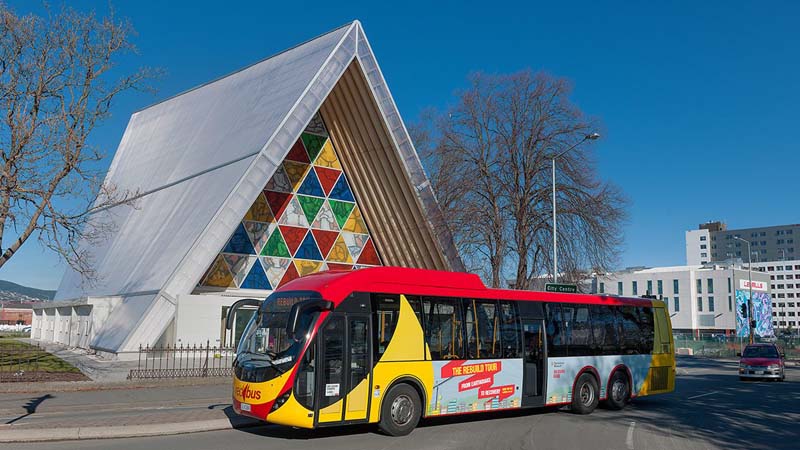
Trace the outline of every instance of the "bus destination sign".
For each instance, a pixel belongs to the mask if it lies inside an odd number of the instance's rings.
[[[578,293],[577,286],[572,284],[563,284],[547,283],[545,286],[545,292],[571,293]]]

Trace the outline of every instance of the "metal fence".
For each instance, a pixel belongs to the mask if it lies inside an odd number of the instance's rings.
[[[44,374],[40,369],[40,359],[48,354],[37,344],[30,345],[12,341],[0,342],[0,382],[19,382],[38,381],[44,378]]]
[[[127,379],[156,379],[206,377],[228,377],[232,375],[232,366],[235,348],[230,347],[212,346],[208,340],[205,345],[172,345],[149,347],[151,346],[140,347],[137,368],[130,371]]]
[[[685,349],[691,349],[693,355],[697,356],[718,357],[735,357],[748,343],[748,339],[731,336],[719,335],[702,336],[698,337],[691,334],[674,334],[674,339],[676,350]],[[793,360],[800,360],[800,338],[758,338],[755,342],[771,342],[776,344],[786,353],[786,359]]]

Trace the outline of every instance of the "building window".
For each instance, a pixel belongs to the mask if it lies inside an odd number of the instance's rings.
[[[707,240],[706,236],[700,236],[700,241],[705,241]]]
[[[713,279],[709,278],[708,280],[707,278],[707,293],[711,294],[714,293],[713,284]]]
[[[696,281],[697,293],[702,293],[702,280],[698,278]]]
[[[728,291],[729,293],[732,292],[732,282],[731,277],[728,277],[727,280]]]
[[[715,310],[714,297],[709,297],[708,300],[709,308],[709,312],[714,312]]]
[[[700,249],[707,249],[707,245],[705,244],[701,244],[700,247]]]
[[[618,295],[623,295],[623,281],[622,283],[621,281],[617,283],[618,285]]]
[[[763,237],[767,236],[766,235],[766,232],[760,232],[760,236]]]
[[[783,244],[786,242],[782,239],[778,239],[777,242],[777,244]]]
[[[728,299],[728,307],[729,311],[732,311],[732,298],[729,294]]]
[[[599,293],[605,293],[605,287],[604,282],[600,282],[599,285]]]
[[[785,266],[785,269],[788,270],[792,270],[792,266],[788,265],[789,266]]]
[[[761,246],[766,246],[766,241],[761,241]]]
[[[632,281],[632,295],[638,295],[638,288],[637,281]]]
[[[703,310],[703,306],[702,297],[697,297],[697,310],[700,312],[704,311]]]
[[[675,312],[679,312],[680,310],[680,304],[679,297],[674,297],[674,310]]]
[[[657,292],[659,296],[663,295],[663,282],[662,280],[658,280],[657,283],[657,288],[658,292]]]
[[[707,253],[703,252],[702,254],[701,252],[701,257],[704,258],[708,257],[707,256]]]
[[[774,271],[774,267],[772,266],[768,266],[767,269],[769,271]]]
[[[648,280],[647,283],[647,295],[652,295],[653,293],[653,291],[652,280]]]
[[[673,293],[675,294],[679,294],[679,280],[675,279],[674,281],[673,279]],[[677,303],[677,299],[676,297],[676,301]],[[798,267],[800,267],[799,265]]]
[[[783,275],[779,275],[775,278],[777,278],[777,280],[783,280],[784,278],[784,276]]]

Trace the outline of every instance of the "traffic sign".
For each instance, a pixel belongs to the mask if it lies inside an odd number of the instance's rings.
[[[545,286],[545,292],[571,293],[578,293],[577,285],[569,284],[563,284],[547,283]]]

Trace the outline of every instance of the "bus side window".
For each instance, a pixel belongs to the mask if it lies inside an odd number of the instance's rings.
[[[501,301],[499,304],[500,332],[502,341],[502,358],[522,358],[522,346],[520,342],[520,326],[516,308],[514,302]]]
[[[465,342],[467,346],[467,358],[476,359],[498,358],[501,354],[501,345],[499,331],[499,317],[497,317],[497,311],[496,302],[492,300],[485,300],[465,299],[464,303],[465,317],[464,326],[466,338]]]
[[[653,314],[655,308],[647,307],[639,307],[639,327],[641,336],[640,347],[640,354],[649,354],[653,353],[654,344],[655,326]]]
[[[632,306],[624,306],[618,309],[619,316],[622,320],[622,332],[624,337],[623,344],[623,354],[640,354],[642,336],[639,328],[638,317],[638,311],[636,307]]]
[[[375,340],[377,344],[375,350],[376,359],[383,355],[394,333],[399,315],[400,305],[400,299],[398,295],[372,294],[373,311],[375,311],[373,318],[373,324]]]
[[[462,359],[464,355],[463,350],[463,339],[461,323],[462,319],[460,308],[461,300],[456,298],[423,297],[423,309],[426,313],[425,324],[425,335],[433,360]]]
[[[569,356],[588,356],[592,354],[593,345],[592,326],[591,328],[589,305],[574,304],[576,305],[562,306],[562,313],[567,331],[569,351]]]
[[[561,314],[561,305],[557,303],[549,303],[545,305],[545,312],[546,320],[545,324],[546,330],[549,356],[554,357],[563,357],[568,355],[567,348],[567,343],[565,339],[565,332]]]
[[[591,307],[591,313],[592,325],[595,349],[595,353],[599,355],[613,355],[619,353],[619,336],[613,307],[600,305],[595,305]]]

